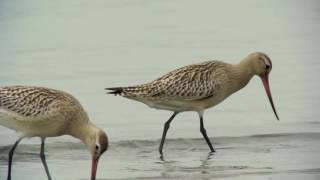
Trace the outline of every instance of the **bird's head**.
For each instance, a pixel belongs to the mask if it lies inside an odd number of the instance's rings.
[[[262,81],[269,100],[275,115],[278,120],[279,120],[272,98],[271,92],[269,84],[269,74],[271,71],[272,67],[272,63],[269,57],[264,53],[259,52],[255,52],[248,55],[249,56],[245,59],[249,59],[253,68],[254,73],[260,77]]]
[[[104,152],[108,149],[108,138],[105,132],[102,130],[98,128],[96,128],[95,131],[93,131],[92,135],[88,137],[86,144],[88,148],[91,153],[92,157],[92,163],[91,176],[91,180],[95,180],[98,163],[99,159]]]
[[[253,67],[253,69],[256,75],[260,76],[262,78],[269,75],[268,74],[271,72],[272,67],[272,63],[270,59],[266,54],[260,52],[257,52],[249,54],[247,58],[250,59]]]

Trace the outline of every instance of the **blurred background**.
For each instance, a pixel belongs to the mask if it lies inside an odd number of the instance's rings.
[[[260,51],[267,53],[273,62],[273,68],[269,78],[274,101],[280,118],[280,123],[275,118],[259,78],[255,77],[244,89],[236,93],[217,106],[206,111],[204,120],[208,134],[211,138],[228,136],[237,137],[260,134],[303,133],[320,132],[319,106],[320,101],[318,73],[320,72],[319,52],[320,40],[320,3],[316,0],[280,0],[257,1],[249,0],[233,1],[203,0],[199,1],[183,0],[164,0],[160,1],[138,0],[110,0],[106,1],[72,0],[65,1],[33,0],[26,1],[2,0],[0,4],[0,86],[19,85],[45,86],[66,91],[78,98],[87,111],[93,122],[107,131],[110,141],[114,143],[131,140],[143,140],[158,141],[161,135],[164,123],[172,112],[153,110],[143,104],[126,99],[105,94],[104,88],[108,87],[134,85],[149,82],[178,67],[209,60],[221,60],[232,63],[237,63],[251,52]],[[200,138],[198,115],[192,111],[178,115],[173,122],[167,138],[172,139],[180,138],[185,139]],[[0,126],[0,146],[6,147],[16,141],[17,135],[10,130]],[[78,142],[78,140],[66,136],[48,139],[48,144],[58,142]],[[0,177],[6,174],[6,162],[2,161]],[[24,144],[39,144],[39,139],[24,140]],[[152,150],[157,157],[157,142]],[[41,168],[40,162],[34,162],[35,167]],[[31,173],[25,168],[20,174]],[[85,171],[78,176],[86,175],[90,172]],[[2,153],[1,157],[6,158],[6,153]],[[119,177],[114,169],[114,177]],[[86,158],[85,167],[89,165]],[[86,152],[80,152],[88,156]]]

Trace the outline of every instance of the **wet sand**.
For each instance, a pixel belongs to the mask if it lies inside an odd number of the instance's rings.
[[[216,148],[217,153],[208,153],[208,147],[203,139],[168,139],[165,145],[164,152],[164,160],[160,159],[157,149],[160,141],[148,141],[144,140],[112,142],[110,146],[110,150],[104,158],[100,161],[100,165],[98,173],[98,179],[113,180],[128,180],[151,179],[157,180],[200,179],[206,180],[211,179],[291,179],[295,180],[302,179],[316,180],[320,178],[320,160],[319,156],[320,140],[320,133],[285,133],[281,134],[268,134],[238,137],[226,137],[212,138]],[[89,179],[90,158],[82,144],[78,143],[68,143],[58,142],[48,144],[46,151],[47,159],[52,175],[54,179]],[[36,180],[45,179],[45,175],[38,155],[39,145],[26,145],[22,144],[18,149],[14,159],[13,174],[13,179],[24,179],[26,178]],[[0,172],[6,172],[6,163],[9,146],[4,146],[0,148]],[[5,176],[1,173],[0,177],[4,180]],[[81,168],[81,172],[76,170]]]

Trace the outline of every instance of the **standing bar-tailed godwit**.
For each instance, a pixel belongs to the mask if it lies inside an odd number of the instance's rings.
[[[261,78],[273,110],[278,120],[279,119],[274,106],[269,85],[268,76],[272,68],[272,64],[270,58],[264,53],[257,52],[249,55],[239,63],[234,65],[219,61],[209,61],[197,64],[186,66],[175,70],[149,83],[135,86],[110,88],[106,88],[106,90],[111,90],[107,93],[118,95],[141,102],[153,108],[173,111],[173,114],[167,122],[165,123],[160,146],[159,147],[159,152],[162,156],[162,150],[166,135],[171,122],[178,113],[186,111],[194,111],[198,112],[200,119],[200,130],[210,149],[213,153],[215,151],[207,135],[203,121],[203,114],[205,109],[215,106],[232,94],[246,86],[247,84],[254,75],[257,75]]]
[[[9,152],[8,173],[7,179],[11,180],[11,173],[12,159],[15,149],[21,140],[26,137],[41,137],[41,147],[40,156],[46,172],[48,179],[51,180],[51,177],[47,165],[44,152],[45,138],[63,135],[70,135],[81,140],[87,147],[91,153],[92,157],[92,161],[91,180],[95,180],[99,157],[108,149],[108,139],[105,132],[90,122],[87,114],[79,102],[71,95],[61,91],[41,87],[19,86],[12,86],[8,87],[0,87],[0,124],[16,131],[20,134],[20,138],[15,143]]]

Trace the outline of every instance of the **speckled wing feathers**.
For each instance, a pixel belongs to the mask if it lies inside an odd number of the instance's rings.
[[[10,87],[0,87],[0,108],[6,109],[14,112],[24,116],[32,116],[45,115],[49,110],[49,106],[50,106],[62,99],[66,98],[57,91],[45,88],[34,87],[18,86],[12,86]]]
[[[117,94],[127,97],[132,98],[152,99],[171,100],[171,99],[178,100],[197,100],[209,97],[214,96],[215,92],[219,90],[221,83],[227,78],[224,69],[225,63],[218,61],[209,61],[201,63],[187,66],[175,70],[161,77],[150,83],[142,85],[122,88],[121,89],[117,88]]]

